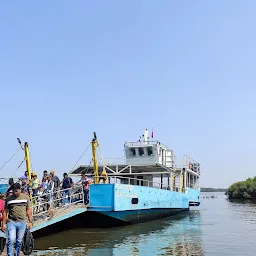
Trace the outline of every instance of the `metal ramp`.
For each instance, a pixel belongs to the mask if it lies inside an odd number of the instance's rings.
[[[45,228],[73,217],[87,211],[87,207],[84,204],[84,196],[83,191],[80,187],[70,188],[70,195],[68,196],[67,190],[56,192],[52,192],[39,196],[31,198],[32,206],[33,227],[31,229],[31,233],[39,230]]]
[[[34,232],[40,229],[47,227],[56,223],[72,217],[76,215],[80,214],[87,211],[87,208],[83,205],[79,204],[81,205],[71,205],[59,207],[54,209],[55,211],[52,217],[53,218],[47,218],[47,215],[43,215],[45,216],[38,219],[35,219],[33,223],[33,228],[32,226],[31,232]]]

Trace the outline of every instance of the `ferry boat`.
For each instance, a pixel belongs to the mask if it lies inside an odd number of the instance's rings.
[[[94,138],[92,142],[92,146],[94,165],[89,167],[84,165],[79,167],[70,173],[70,176],[81,176],[82,173],[94,177],[94,184],[90,184],[89,201],[89,205],[86,212],[97,213],[102,217],[107,216],[126,223],[133,223],[160,218],[180,212],[189,210],[190,206],[200,206],[200,189],[199,185],[200,171],[200,164],[188,156],[184,156],[181,165],[176,165],[173,151],[165,145],[158,141],[149,141],[145,130],[144,140],[135,142],[125,142],[124,146],[125,156],[124,162],[119,164],[111,163],[107,163],[98,166],[96,150],[98,145],[96,134],[94,132]],[[99,173],[102,173],[100,177]]]
[[[49,218],[47,217],[48,213],[47,206],[50,202],[45,200],[39,195],[31,198],[32,208],[33,226],[31,230],[34,237],[39,237],[70,229],[78,228],[97,227],[111,227],[119,225],[125,225],[169,216],[184,211],[188,211],[191,206],[200,206],[200,188],[199,184],[200,174],[200,164],[188,156],[184,156],[180,165],[176,164],[173,150],[170,149],[159,141],[149,141],[146,131],[143,139],[136,142],[124,142],[125,159],[118,163],[104,160],[102,164],[98,165],[97,152],[99,148],[99,143],[95,132],[91,143],[92,147],[92,153],[93,165],[82,165],[70,172],[69,176],[81,178],[81,174],[85,174],[93,180],[93,184],[90,185],[89,192],[89,205],[85,205],[83,189],[81,185],[76,185],[70,188],[70,200],[65,199],[67,189],[58,191],[60,197],[55,197],[53,191],[48,194],[44,194],[44,198],[52,198],[51,203],[51,208],[54,214]],[[32,173],[28,143],[26,141],[22,147],[25,153],[26,167],[30,180]]]

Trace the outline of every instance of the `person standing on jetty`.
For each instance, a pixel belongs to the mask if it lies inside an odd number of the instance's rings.
[[[30,201],[29,197],[21,192],[21,187],[19,183],[15,183],[13,187],[13,194],[6,198],[5,205],[2,222],[2,226],[1,230],[4,232],[7,225],[7,256],[13,256],[13,251],[14,245],[15,243],[15,252],[14,256],[19,256],[21,248],[22,242],[26,229],[32,227],[32,215],[30,205]],[[28,218],[29,222],[27,225],[27,219]]]
[[[69,177],[67,173],[64,173],[63,176],[64,180],[63,178],[62,185],[62,190],[64,190],[63,193],[64,194],[63,197],[63,204],[64,206],[65,202],[64,198],[68,197],[68,202],[71,203],[71,191],[72,193],[71,189],[73,186],[73,182],[72,178]]]

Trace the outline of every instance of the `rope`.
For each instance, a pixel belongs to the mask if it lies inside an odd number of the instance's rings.
[[[90,142],[85,150],[79,158],[69,173],[70,174],[74,169],[77,164],[81,159],[84,155],[85,153],[88,149],[91,143],[92,142]],[[94,159],[92,159],[87,167],[83,169],[82,170],[80,173],[84,172],[85,173],[87,172],[93,160]],[[103,159],[100,148],[99,143],[98,144],[99,151],[101,162],[102,160],[102,165],[104,165],[103,160]],[[97,155],[98,157],[98,152],[96,153]]]
[[[72,168],[70,172],[68,173],[71,173],[74,169],[77,164],[81,159],[84,155],[88,149],[91,143],[92,142],[90,142],[87,147],[79,158],[75,164]]]
[[[81,173],[84,173],[82,172],[87,173],[88,170],[93,160],[92,158],[89,164],[86,168],[82,169]],[[85,170],[85,171],[84,172],[84,170]]]
[[[16,173],[22,165],[24,163],[25,159],[22,160],[22,161],[15,171],[11,176],[12,179]]]
[[[0,168],[0,170],[6,166],[10,161],[21,149],[20,147],[18,151],[17,149],[17,152],[12,155]]]

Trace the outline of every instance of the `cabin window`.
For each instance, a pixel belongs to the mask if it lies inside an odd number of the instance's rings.
[[[138,198],[132,198],[131,203],[134,204],[138,204],[138,200],[139,202]]]
[[[147,150],[147,154],[148,156],[152,156],[153,155],[153,151],[152,147],[147,147],[146,150]]]
[[[135,156],[136,154],[135,148],[130,148],[130,156]]]
[[[144,148],[140,148],[142,147],[138,148],[139,152],[139,156],[144,156]]]

